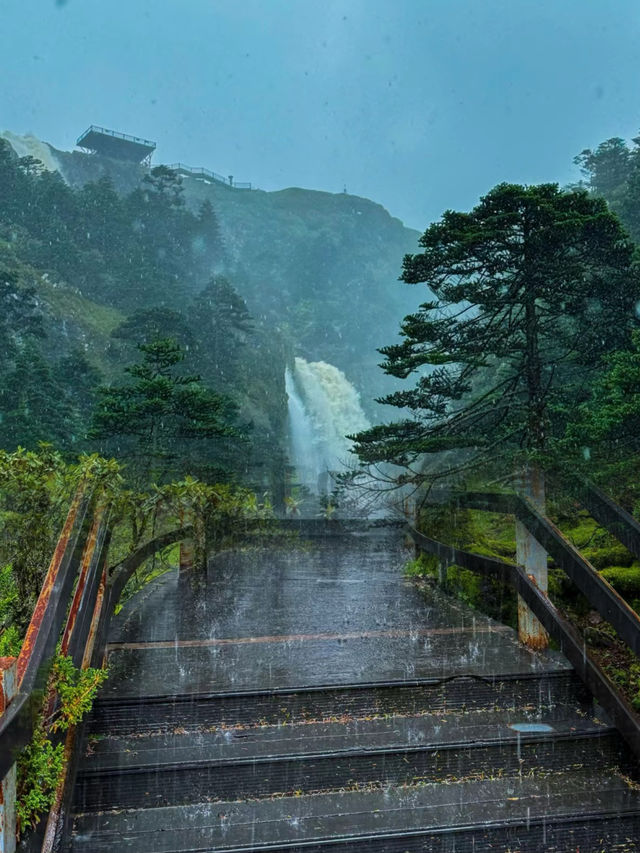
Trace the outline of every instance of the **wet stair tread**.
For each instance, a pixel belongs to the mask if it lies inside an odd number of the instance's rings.
[[[288,637],[277,638],[263,644],[240,642],[221,645],[189,646],[148,646],[113,650],[109,656],[110,676],[101,693],[102,697],[115,699],[199,693],[221,693],[247,690],[293,689],[320,684],[333,685],[351,685],[381,681],[407,681],[469,675],[487,678],[527,673],[538,674],[569,669],[567,662],[559,652],[532,653],[518,645],[515,632],[503,629],[480,632],[471,627],[431,636],[370,637],[300,640],[292,640]]]
[[[520,778],[480,780],[397,788],[310,795],[244,802],[222,802],[85,815],[76,818],[73,851],[99,853],[115,849],[122,850],[135,849],[139,853],[170,853],[176,851],[252,849],[261,845],[285,846],[312,840],[350,840],[388,834],[434,833],[478,826],[485,831],[501,826],[543,821],[550,825],[554,821],[640,814],[640,793],[615,774],[595,780],[590,773],[573,772]]]
[[[84,759],[81,776],[112,772],[123,772],[128,769],[239,763],[252,761],[351,755],[374,752],[428,750],[451,748],[464,749],[487,745],[513,746],[543,740],[600,736],[616,730],[571,708],[560,708],[540,715],[518,709],[461,713],[432,714],[310,723],[229,728],[208,731],[114,738],[107,737],[92,743],[89,753]],[[541,723],[551,727],[550,731],[518,732],[509,726],[515,723]]]

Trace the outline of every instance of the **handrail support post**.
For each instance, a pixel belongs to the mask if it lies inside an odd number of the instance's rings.
[[[516,561],[544,594],[548,589],[548,575],[547,552],[522,522],[516,518]],[[548,647],[548,636],[541,623],[533,614],[522,598],[518,595],[518,633],[520,642],[532,649],[543,649]],[[521,485],[523,494],[538,510],[542,515],[545,511],[545,492],[544,473],[539,466],[531,466],[524,469]]]
[[[179,550],[179,568],[180,572],[191,570],[194,564],[195,548],[195,543],[194,539],[190,537],[180,541]]]
[[[437,574],[438,572],[438,584],[441,588],[446,589],[447,585],[448,577],[448,562],[441,558],[438,561]]]

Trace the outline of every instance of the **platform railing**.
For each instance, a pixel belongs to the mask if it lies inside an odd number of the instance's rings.
[[[229,187],[236,189],[247,189],[251,190],[253,188],[251,183],[234,181],[232,176],[226,177],[204,167],[193,167],[180,162],[169,164],[167,168],[195,177],[205,177]]]
[[[77,139],[76,144],[80,147],[83,139],[93,131],[116,138],[150,147],[156,148],[156,143],[152,141],[125,133],[112,130],[100,126],[90,125],[88,129]]]

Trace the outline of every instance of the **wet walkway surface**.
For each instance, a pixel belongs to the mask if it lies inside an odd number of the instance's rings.
[[[243,551],[220,555],[211,561],[206,578],[193,573],[168,575],[123,611],[111,634],[110,657],[111,675],[103,696],[161,695],[406,680],[443,677],[463,673],[482,675],[535,672],[568,668],[564,658],[556,653],[534,654],[519,646],[514,631],[485,617],[432,588],[422,588],[404,577],[403,567],[411,556],[398,533],[374,533],[316,539],[306,547]]]
[[[565,659],[558,652],[533,653],[519,646],[515,633],[431,587],[406,579],[403,569],[411,555],[397,530],[371,529],[299,544],[218,554],[205,573],[170,573],[154,582],[125,607],[112,626],[109,651],[110,676],[93,710],[74,794],[72,835],[66,853],[219,853],[508,853],[620,853],[640,850],[640,793],[627,777],[637,769],[617,731],[599,714]]]

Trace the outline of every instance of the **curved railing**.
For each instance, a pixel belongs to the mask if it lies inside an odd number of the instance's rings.
[[[55,693],[47,694],[49,674],[59,643],[61,653],[72,658],[75,667],[83,669],[102,666],[110,618],[127,582],[138,566],[154,553],[167,545],[193,536],[193,527],[189,525],[161,534],[128,556],[107,574],[107,556],[111,534],[108,507],[101,504],[102,494],[81,486],[75,494],[48,570],[18,658],[0,658],[0,779],[3,785],[0,800],[0,850],[12,849],[10,837],[15,838],[15,813],[11,814],[15,798],[15,763],[21,751],[31,740],[44,702],[55,703]],[[47,822],[43,851],[51,850],[59,819],[66,815],[75,771],[72,761],[76,734],[73,728],[67,733],[65,745],[66,764],[65,773]]]

